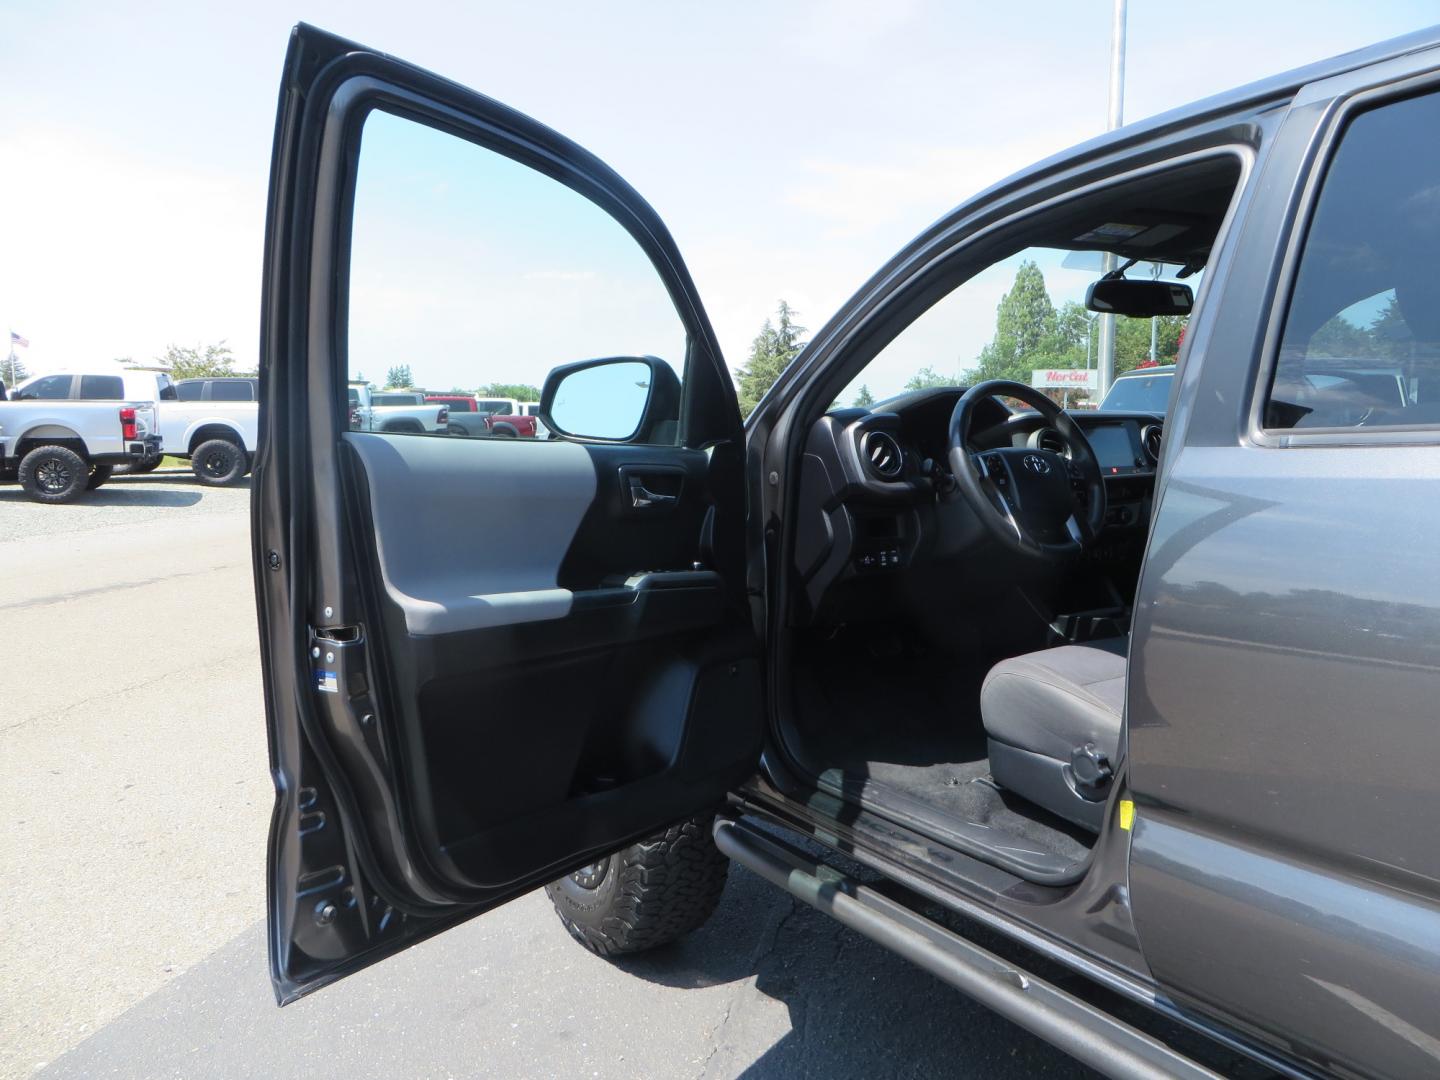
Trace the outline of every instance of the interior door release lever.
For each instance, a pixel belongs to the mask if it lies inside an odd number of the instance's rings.
[[[638,476],[631,475],[627,477],[632,508],[639,509],[657,509],[670,507],[678,502],[679,496],[671,494],[662,494],[651,491],[646,487],[644,479]]]

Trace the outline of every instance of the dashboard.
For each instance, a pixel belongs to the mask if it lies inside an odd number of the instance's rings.
[[[927,563],[968,556],[986,542],[984,527],[958,494],[948,466],[950,417],[963,389],[937,387],[892,398],[871,410],[856,408],[830,411],[811,427],[802,461],[795,560],[813,611],[820,611],[835,585],[887,576]],[[1148,413],[1077,411],[1069,414],[1089,440],[1105,479],[1107,499],[1106,525],[1089,557],[1106,562],[1137,558],[1148,524],[1163,435],[1163,417]],[[971,450],[1029,446],[1065,453],[1065,442],[1037,411],[1011,409],[992,398],[976,406],[970,439]]]

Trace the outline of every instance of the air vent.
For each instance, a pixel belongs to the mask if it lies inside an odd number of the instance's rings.
[[[876,476],[886,480],[892,480],[899,477],[903,469],[903,454],[897,441],[890,434],[876,431],[868,433],[862,438],[861,451],[869,467]]]
[[[1069,446],[1059,432],[1053,428],[1045,427],[1036,432],[1034,443],[1035,448],[1069,457]]]
[[[1161,425],[1151,424],[1142,428],[1141,435],[1142,445],[1151,463],[1157,466],[1162,446],[1163,432]]]

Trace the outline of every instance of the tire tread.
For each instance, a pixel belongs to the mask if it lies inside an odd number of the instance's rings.
[[[729,861],[717,848],[710,833],[712,814],[688,819],[614,854],[610,873],[618,873],[617,886],[604,905],[586,909],[577,904],[557,881],[545,889],[569,934],[590,951],[606,957],[642,952],[672,942],[702,925],[716,909],[727,878]]]

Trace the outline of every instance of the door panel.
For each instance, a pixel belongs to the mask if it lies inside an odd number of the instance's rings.
[[[301,26],[292,40],[278,122],[267,243],[261,427],[254,496],[256,575],[276,799],[270,854],[271,963],[277,996],[283,1003],[673,822],[716,806],[757,764],[763,731],[761,683],[743,588],[741,423],[733,389],[688,275],[662,223],[623,181],[586,152],[508,108],[388,58]],[[616,357],[622,394],[587,402],[606,430],[639,430],[641,441],[449,437],[431,414],[413,435],[353,430],[345,387],[382,363],[386,384],[518,381],[592,357]],[[644,424],[628,424],[622,402],[642,402]],[[373,155],[386,146],[402,156],[377,163]]]
[[[1431,834],[1440,809],[1434,714],[1440,683],[1440,595],[1432,493],[1440,489],[1440,327],[1432,294],[1437,218],[1427,210],[1440,179],[1440,155],[1422,135],[1440,122],[1436,81],[1371,91],[1383,76],[1403,77],[1436,63],[1424,55],[1306,89],[1268,151],[1240,240],[1220,273],[1224,296],[1210,298],[1191,337],[1177,416],[1166,429],[1168,466],[1137,603],[1127,707],[1129,779],[1137,804],[1129,883],[1143,954],[1159,982],[1176,1000],[1342,1075],[1419,1076],[1440,1071],[1440,860]]]

